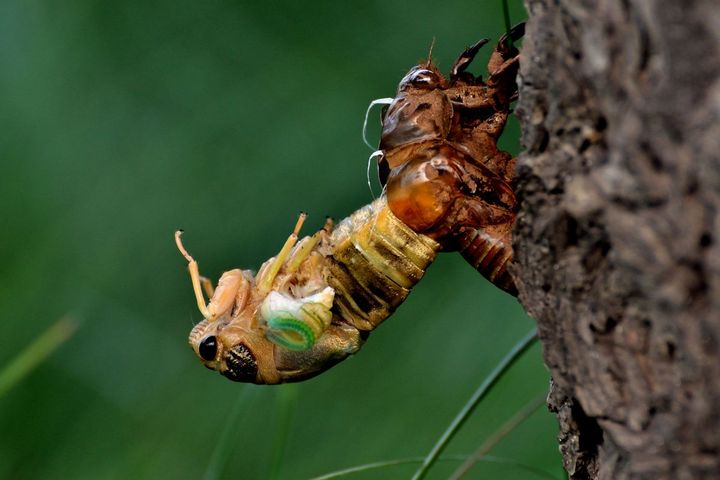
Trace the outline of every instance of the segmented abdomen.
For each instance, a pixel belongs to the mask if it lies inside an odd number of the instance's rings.
[[[370,331],[382,322],[405,300],[411,289],[422,277],[426,269],[434,259],[441,245],[429,237],[414,232],[395,216],[388,207],[384,196],[344,219],[333,231],[331,237],[332,253],[324,274],[328,285],[335,289],[334,313],[336,317],[362,331]]]
[[[460,252],[464,258],[484,276],[500,288],[513,295],[517,295],[517,290],[507,267],[513,257],[512,247],[510,243],[510,235],[504,235],[502,239],[489,234],[482,229],[474,229],[466,234],[461,240]]]

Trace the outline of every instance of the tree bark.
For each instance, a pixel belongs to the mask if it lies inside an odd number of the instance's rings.
[[[529,17],[521,58],[519,115],[523,129],[524,153],[518,161],[518,194],[522,205],[515,228],[513,272],[524,308],[537,320],[546,363],[554,379],[548,403],[560,422],[560,449],[571,479],[720,479],[720,163],[720,7],[716,1],[606,0],[526,0]]]

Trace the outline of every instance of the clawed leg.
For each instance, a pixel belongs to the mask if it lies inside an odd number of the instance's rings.
[[[489,42],[489,39],[484,38],[465,50],[457,59],[454,63],[451,69],[450,78],[453,83],[459,80],[459,78],[465,71],[472,62],[480,49]]]
[[[492,54],[488,63],[488,70],[490,75],[487,83],[492,86],[500,84],[504,82],[510,82],[514,83],[514,78],[517,73],[519,57],[519,52],[515,46],[510,46],[508,39],[515,41],[519,40],[524,35],[525,23],[520,23],[512,28],[509,33],[502,36]]]
[[[515,79],[518,66],[518,50],[513,46],[509,45],[508,39],[515,41],[520,39],[524,33],[524,22],[512,28],[509,33],[502,36],[490,57],[488,64],[489,79],[486,86],[479,77],[475,77],[466,70],[477,54],[480,48],[488,43],[488,39],[482,39],[474,45],[466,49],[458,58],[453,65],[450,73],[450,77],[452,86],[445,91],[454,108],[468,109],[499,108],[505,110],[505,106],[517,97]],[[498,99],[501,106],[497,105]],[[499,131],[503,130],[501,125]]]
[[[496,50],[506,59],[517,55],[518,51],[514,46],[511,47],[508,41],[508,38],[514,42],[523,37],[525,32],[525,22],[521,22],[510,29],[508,37],[508,33],[502,35],[498,42]]]

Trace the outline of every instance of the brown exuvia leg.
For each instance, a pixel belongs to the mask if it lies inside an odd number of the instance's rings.
[[[451,82],[456,82],[461,74],[465,72],[466,69],[474,59],[480,48],[487,44],[490,40],[488,38],[484,38],[465,50],[457,59],[454,63],[451,69],[450,78]]]

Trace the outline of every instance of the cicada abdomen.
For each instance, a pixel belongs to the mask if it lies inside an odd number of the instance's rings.
[[[330,237],[332,253],[327,262],[325,273],[327,282],[335,291],[335,311],[338,318],[364,332],[369,332],[380,324],[405,300],[411,289],[422,277],[426,269],[434,259],[440,245],[429,237],[415,232],[397,218],[388,208],[386,198],[382,197],[371,204],[357,211],[340,223]]]
[[[513,253],[510,234],[500,235],[488,233],[487,228],[479,228],[468,231],[460,240],[459,251],[470,264],[498,287],[512,294],[517,294],[514,282],[507,268],[513,257]]]
[[[219,372],[231,380],[265,384],[300,381],[318,374],[359,350],[367,336],[401,304],[435,257],[440,245],[430,237],[417,233],[402,222],[389,210],[385,196],[357,211],[333,228],[331,222],[314,235],[298,241],[297,236],[304,219],[304,214],[278,255],[265,262],[254,276],[249,270],[231,270],[223,274],[216,289],[200,275],[197,264],[180,242],[180,231],[176,235],[178,247],[187,259],[199,307],[205,319],[193,328],[189,337],[190,345],[206,367]],[[203,285],[210,300],[206,306],[202,291]]]
[[[465,71],[478,51],[488,40],[482,40],[464,51],[453,65],[447,80],[431,61],[416,66],[401,80],[395,97],[390,103],[383,117],[380,149],[377,153],[381,181],[385,187],[390,208],[400,219],[414,230],[437,240],[445,251],[458,251],[487,278],[509,293],[516,294],[514,283],[506,268],[512,259],[511,228],[518,208],[512,186],[514,175],[514,160],[511,155],[498,149],[497,140],[503,129],[510,111],[510,105],[517,95],[516,77],[518,66],[518,53],[503,37],[491,55],[487,82]],[[513,39],[519,38],[524,31],[522,24],[511,31]]]

